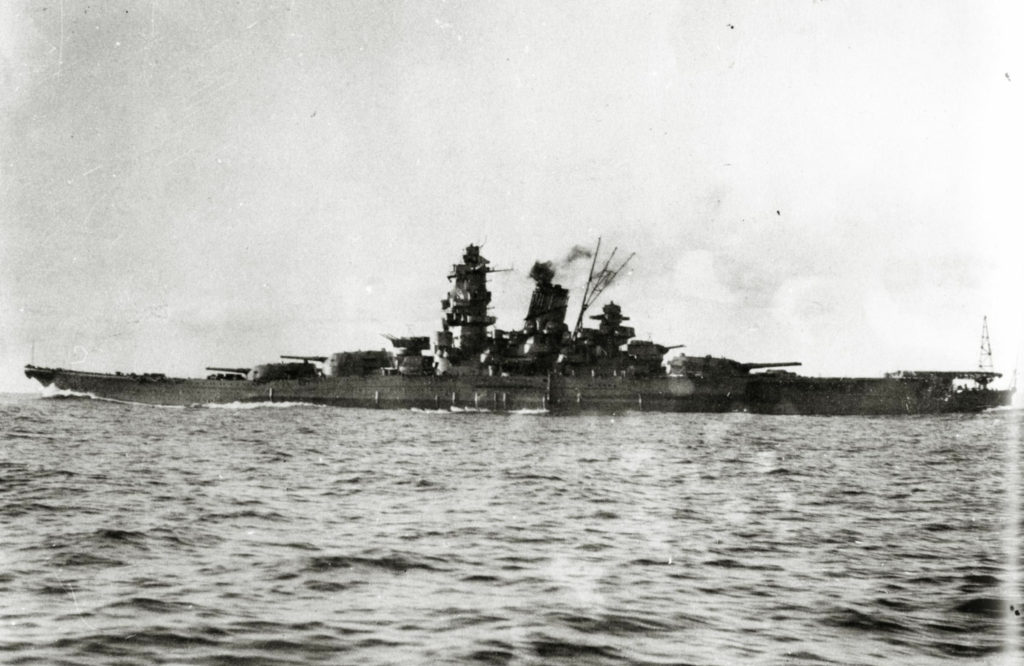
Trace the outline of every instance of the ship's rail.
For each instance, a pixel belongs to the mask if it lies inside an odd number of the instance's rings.
[[[990,371],[913,371],[900,370],[888,373],[884,377],[894,379],[926,379],[950,381],[957,380],[990,381],[997,378],[1002,377],[1002,373]]]

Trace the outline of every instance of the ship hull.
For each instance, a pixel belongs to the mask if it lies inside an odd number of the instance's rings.
[[[727,412],[742,411],[771,414],[842,415],[924,414],[935,413],[974,412],[1010,404],[1014,392],[991,390],[958,391],[940,389],[933,383],[918,380],[785,377],[758,376],[700,379],[672,376],[645,377],[611,376],[535,376],[507,377],[476,375],[450,377],[385,375],[342,377],[319,377],[261,382],[171,378],[155,375],[131,375],[84,372],[28,366],[25,374],[43,385],[107,400],[169,406],[263,402],[296,402],[348,407],[407,409],[473,409],[500,412],[541,409],[553,413],[620,413],[630,411],[690,412]]]
[[[748,408],[750,412],[774,414],[827,415],[898,415],[978,412],[1011,404],[1014,391],[989,389],[957,389],[925,379],[889,378],[817,378],[790,376],[754,378],[746,390]]]
[[[80,372],[60,369],[30,368],[25,373],[46,386],[108,400],[167,406],[193,406],[211,404],[267,402],[299,402],[343,407],[444,409],[457,408],[491,409],[501,411],[546,409],[548,400],[547,380],[543,377],[476,377],[471,381],[466,378],[423,376],[377,375],[346,377],[325,377],[257,382],[214,379],[190,379]]]

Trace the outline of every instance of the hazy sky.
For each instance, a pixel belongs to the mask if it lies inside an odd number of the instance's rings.
[[[33,359],[41,365],[201,376],[206,365],[245,366],[287,355],[383,347],[382,333],[427,335],[438,328],[447,273],[467,243],[481,243],[492,265],[516,269],[491,277],[499,327],[518,328],[529,300],[528,269],[535,259],[558,260],[575,244],[603,243],[636,254],[631,272],[605,294],[622,305],[642,337],[748,361],[804,361],[808,374],[876,374],[895,369],[961,369],[975,367],[982,316],[988,314],[997,366],[1011,373],[1024,341],[1021,174],[1024,151],[1024,10],[1015,2],[780,0],[776,2],[184,2],[0,2],[0,344],[0,390],[32,390],[20,369]],[[556,277],[578,297],[585,267],[578,264]]]

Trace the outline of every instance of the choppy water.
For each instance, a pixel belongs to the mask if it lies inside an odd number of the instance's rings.
[[[606,663],[668,664],[831,663],[1018,663],[1024,620],[1009,609],[1024,606],[1019,570],[1022,411],[928,418],[811,418],[738,415],[656,415],[604,417],[417,413],[304,407],[164,409],[77,399],[0,398],[0,662],[13,664]]]

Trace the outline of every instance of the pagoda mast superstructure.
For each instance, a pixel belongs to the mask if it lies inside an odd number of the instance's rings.
[[[487,275],[495,270],[489,267],[489,261],[481,255],[479,246],[471,244],[465,248],[462,263],[453,265],[452,273],[448,277],[452,284],[448,296],[441,302],[444,313],[442,320],[442,331],[438,332],[437,351],[443,356],[455,356],[465,359],[481,353],[490,345],[487,328],[495,323],[495,318],[487,313],[492,294],[487,290]],[[457,329],[457,339],[453,338],[451,328]]]

